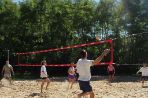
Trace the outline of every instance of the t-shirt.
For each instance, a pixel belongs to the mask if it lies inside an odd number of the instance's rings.
[[[13,69],[13,68],[9,63],[8,65],[4,65],[3,70],[4,68],[4,74],[11,74],[11,72]]]
[[[113,66],[108,66],[108,71],[114,71],[114,70]]]
[[[78,72],[79,76],[78,80],[85,81],[89,81],[91,78],[91,72],[90,68],[92,65],[93,60],[81,59],[79,59],[77,63],[76,70],[77,68],[77,74]]]
[[[48,77],[47,71],[45,65],[42,65],[40,72],[40,76],[41,78]]]
[[[142,76],[148,76],[148,67],[143,67],[138,71],[141,72],[142,72]]]

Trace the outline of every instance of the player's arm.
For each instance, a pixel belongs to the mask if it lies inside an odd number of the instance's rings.
[[[137,74],[141,71],[139,69],[136,74]]]
[[[1,74],[3,75],[5,68],[5,66],[3,66]]]
[[[14,71],[12,65],[11,67],[11,71],[14,76]]]
[[[105,56],[109,53],[110,49],[105,49],[103,53],[91,63],[94,65],[95,65],[99,63],[104,57]]]
[[[68,70],[68,74],[71,73],[70,67]]]
[[[107,66],[107,71],[109,74],[109,68]]]
[[[114,75],[115,73],[115,67],[113,65]]]
[[[141,71],[139,69],[136,74],[137,74]]]
[[[142,68],[139,69],[141,70],[138,70],[136,74],[139,74],[137,73],[141,72]]]

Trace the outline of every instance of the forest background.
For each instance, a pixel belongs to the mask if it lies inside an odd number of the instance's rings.
[[[114,47],[114,61],[118,73],[134,73],[139,67],[143,62],[147,62],[148,58],[148,0],[100,0],[97,2],[94,0],[24,0],[20,2],[13,2],[13,0],[0,0],[0,70],[7,59],[7,52],[9,49],[10,62],[14,67],[17,63],[17,59],[16,52],[24,52],[42,50],[53,48],[58,48],[66,46],[87,43],[96,41],[96,35],[100,35],[99,36],[101,40],[113,39]],[[46,59],[48,63],[67,63],[76,62],[78,58],[78,53],[79,49],[72,49],[72,50],[62,53],[61,52],[47,53],[36,55],[28,55],[27,59],[23,59],[22,62],[28,63],[32,62],[33,63],[39,62],[43,59]],[[25,71],[35,73],[39,73],[39,67],[18,67],[14,69],[20,72],[25,73]],[[94,59],[98,54],[98,47],[87,47],[89,54],[91,59]],[[50,67],[49,70],[52,75],[56,69],[56,74],[61,74],[65,68],[61,68]],[[105,68],[101,69],[97,67],[97,71],[102,69],[101,73],[104,73]],[[106,46],[102,45],[99,52],[101,52]]]

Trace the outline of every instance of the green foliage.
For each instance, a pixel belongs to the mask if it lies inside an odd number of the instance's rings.
[[[148,51],[148,39],[147,34],[140,34],[144,32],[148,32],[148,6],[147,8],[148,3],[147,0],[100,0],[98,4],[93,0],[25,0],[17,4],[9,0],[0,0],[0,49],[1,51],[9,49],[13,53],[18,52],[33,51],[51,48],[63,47],[65,46],[90,42],[96,41],[95,38],[96,34],[100,36],[102,40],[112,38],[118,38],[114,40],[115,56],[115,62],[120,63],[138,63],[142,61],[139,57],[146,59]],[[71,49],[72,53],[68,52],[69,53],[65,56],[59,53],[52,55],[48,54],[43,56],[38,54],[37,61],[46,58],[57,58],[53,61],[58,62],[58,58],[63,58],[63,61],[68,59],[68,62],[75,62],[78,56],[78,50],[72,50]],[[90,51],[91,57],[94,58],[97,56],[97,48],[92,48],[90,47],[86,50]],[[136,34],[136,36],[132,36],[132,34]],[[2,58],[2,52],[0,56]],[[13,57],[13,54],[10,55]],[[31,56],[32,58],[35,56]]]

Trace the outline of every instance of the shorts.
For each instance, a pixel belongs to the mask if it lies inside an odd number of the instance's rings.
[[[69,79],[75,79],[77,77],[74,75],[70,75],[69,73],[68,78]]]
[[[4,78],[11,78],[11,74],[4,74]]]
[[[41,79],[44,79],[42,80],[49,78],[47,77],[41,77]]]
[[[90,85],[90,81],[84,81],[78,80],[80,89],[81,91],[82,89],[83,93],[87,92],[91,92],[92,90],[92,86]]]
[[[108,71],[109,75],[113,75],[114,73],[114,71],[109,71],[109,73]]]
[[[148,76],[142,76],[142,79],[148,79]]]

